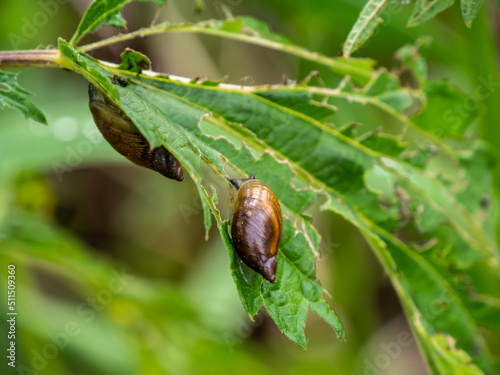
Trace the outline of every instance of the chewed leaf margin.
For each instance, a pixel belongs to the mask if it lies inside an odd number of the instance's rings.
[[[344,333],[341,323],[323,299],[323,290],[315,278],[315,264],[317,248],[313,251],[311,244],[319,246],[319,234],[310,227],[305,233],[303,228],[312,224],[302,216],[302,210],[310,204],[317,193],[298,190],[289,185],[292,172],[287,164],[278,162],[271,154],[264,153],[258,161],[254,159],[224,140],[208,137],[201,131],[200,122],[211,115],[204,109],[191,105],[191,111],[178,110],[174,116],[171,110],[172,102],[178,106],[187,105],[182,98],[173,97],[169,93],[145,87],[145,81],[134,81],[133,76],[125,76],[130,83],[124,87],[114,84],[112,80],[116,72],[108,70],[93,60],[79,53],[61,39],[60,48],[71,68],[111,95],[153,145],[164,144],[175,157],[179,159],[198,187],[206,213],[212,213],[215,218],[224,243],[232,260],[232,272],[245,308],[253,315],[262,303],[279,328],[293,341],[305,349],[307,342],[304,332],[306,316],[309,306],[327,322],[332,325],[339,337],[343,337]],[[234,247],[229,239],[226,224],[221,220],[216,208],[214,198],[207,193],[210,189],[200,166],[200,157],[219,176],[225,181],[225,167],[246,172],[250,169],[271,186],[282,203],[284,214],[284,230],[278,258],[277,282],[273,284],[263,281],[260,275],[256,275],[256,282],[251,286],[241,270],[242,265],[234,257]],[[303,283],[315,285],[316,293],[311,294],[311,288],[303,288]],[[145,100],[144,89],[150,90],[149,101]],[[214,144],[228,152],[223,153],[213,148]],[[290,171],[287,173],[278,173],[277,169]],[[232,164],[231,159],[237,160],[238,165]],[[274,163],[274,167],[270,168],[268,163]],[[318,238],[308,239],[312,234]],[[161,107],[152,103],[160,103],[161,96]],[[179,126],[179,121],[183,121],[183,126]]]

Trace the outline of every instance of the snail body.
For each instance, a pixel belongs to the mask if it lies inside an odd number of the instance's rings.
[[[249,179],[240,180],[228,179],[238,190],[235,208],[231,225],[231,236],[237,253],[246,265],[263,276],[267,280],[272,283],[276,281],[277,255],[282,233],[282,212],[277,198],[269,186],[259,180],[252,174]]]
[[[179,181],[183,181],[183,171],[180,162],[163,146],[152,149],[149,143],[144,137],[126,114],[119,108],[109,101],[104,94],[91,84],[89,84],[89,107],[98,128],[104,137],[115,150],[129,160],[136,164],[156,171],[166,177]]]

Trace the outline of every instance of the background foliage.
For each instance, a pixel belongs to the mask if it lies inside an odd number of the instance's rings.
[[[304,171],[342,194],[323,205],[340,216],[318,213],[318,202],[310,211],[324,239],[318,264],[321,283],[333,296],[332,304],[344,324],[348,340],[340,343],[311,315],[308,321],[309,350],[305,353],[282,338],[268,318],[260,315],[254,323],[246,319],[226,269],[228,264],[215,233],[204,244],[202,205],[196,200],[197,190],[189,181],[178,185],[127,164],[97,137],[86,108],[85,81],[63,72],[36,73],[25,70],[19,79],[38,95],[35,100],[48,116],[49,129],[27,123],[13,111],[2,112],[2,269],[13,260],[19,267],[20,310],[28,313],[20,328],[20,362],[28,364],[73,321],[81,330],[43,368],[47,373],[72,372],[83,362],[92,367],[92,373],[165,371],[169,373],[222,372],[272,371],[276,366],[320,371],[422,373],[422,364],[401,371],[400,364],[419,356],[415,342],[401,343],[409,330],[390,284],[351,222],[360,230],[388,272],[434,373],[480,373],[478,368],[467,364],[471,355],[485,372],[492,373],[499,341],[490,329],[498,330],[498,251],[495,244],[496,204],[489,172],[495,160],[497,114],[491,108],[498,94],[495,48],[488,29],[496,23],[480,13],[471,32],[459,29],[460,14],[452,9],[414,30],[403,29],[407,7],[393,13],[377,34],[358,53],[394,69],[406,86],[400,88],[392,73],[371,73],[370,61],[333,64],[331,72],[319,63],[325,86],[246,94],[254,103],[265,103],[262,113],[291,107],[290,125],[303,114],[320,122],[336,106],[333,131],[321,128],[328,138],[326,150],[353,162],[347,170],[337,169],[332,181],[323,180],[322,152],[310,163],[297,162]],[[206,75],[217,79],[228,72],[230,82],[237,83],[240,77],[250,74],[256,83],[280,82],[282,73],[299,80],[318,67],[318,59],[299,58],[227,40],[188,35],[153,36],[151,45],[128,43],[151,58],[154,69],[188,77]],[[349,3],[307,5],[275,2],[271,4],[225,3],[234,14],[253,14],[298,44],[328,56],[336,55],[363,4]],[[260,137],[263,125],[232,118],[231,110],[224,109],[233,94],[201,85],[183,85],[157,81],[171,92],[228,120],[242,122]],[[65,30],[41,26],[35,36],[27,38],[22,27],[6,24],[4,49],[53,42],[59,34],[69,41],[74,25]],[[171,3],[166,14],[175,21],[221,18],[220,4],[207,2],[203,15],[192,15],[192,5]],[[125,11],[131,29],[144,24],[155,12],[151,6],[149,17],[140,18],[130,5]],[[122,46],[97,51],[93,56],[117,63]],[[105,300],[111,285],[125,265],[124,289]],[[77,24],[79,3],[74,7],[59,7],[53,17],[60,18],[65,11]],[[357,65],[362,74],[351,74],[354,83],[343,80],[339,69],[351,69]],[[318,104],[327,96],[329,106],[297,106],[302,96]],[[264,142],[291,159],[295,158],[271,138]],[[12,29],[31,44],[13,47]],[[85,57],[67,61],[78,61],[80,71],[88,79]],[[481,46],[485,58],[473,59],[468,52]],[[244,20],[244,24],[269,40],[266,31]],[[234,22],[222,26],[224,32],[238,31],[241,26]],[[50,98],[42,98],[49,81],[55,92]],[[125,167],[103,168],[109,162],[122,163]],[[102,302],[91,315],[92,298]],[[314,33],[316,23],[332,29]],[[403,132],[408,146],[393,137]],[[434,37],[433,43],[416,37],[428,34]],[[428,68],[420,54],[423,49],[430,60]],[[427,81],[427,75],[453,82]],[[211,149],[230,149],[213,141]],[[209,95],[220,95],[222,100],[204,100]],[[477,323],[490,331],[476,332]],[[199,237],[187,234],[199,227]],[[158,54],[157,44],[169,45]],[[382,123],[385,136],[375,132]],[[302,346],[304,338],[290,336]],[[463,353],[443,331],[450,333]],[[482,144],[475,134],[479,134],[488,141]],[[74,101],[67,96],[74,86]],[[222,120],[223,130],[233,129]],[[333,13],[339,22],[328,21]],[[259,168],[252,163],[243,169]],[[44,33],[55,37],[46,41]]]

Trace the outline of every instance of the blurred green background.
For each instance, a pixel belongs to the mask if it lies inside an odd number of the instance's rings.
[[[45,374],[265,374],[278,371],[288,374],[423,374],[427,373],[414,341],[392,353],[393,344],[410,331],[390,283],[359,233],[341,218],[319,212],[317,205],[309,210],[324,240],[317,265],[319,279],[332,296],[330,303],[340,317],[347,331],[347,342],[338,342],[332,329],[314,315],[309,316],[306,332],[310,342],[305,352],[279,332],[272,321],[262,311],[253,323],[243,310],[229,272],[229,261],[216,230],[212,229],[209,241],[205,241],[201,210],[194,185],[189,179],[179,184],[128,162],[102,140],[88,112],[87,83],[75,74],[56,69],[19,69],[19,83],[36,94],[34,101],[46,114],[50,126],[44,127],[11,110],[0,112],[0,290],[5,296],[7,264],[16,264],[17,290],[17,370]],[[397,4],[384,13],[384,21],[374,37],[354,55],[377,59],[380,66],[394,67],[393,53],[402,45],[413,42],[421,35],[431,35],[434,41],[426,50],[431,78],[447,79],[472,95],[482,76],[498,82],[498,10],[492,0],[482,9],[471,30],[466,29],[457,5],[416,29],[405,28],[413,5]],[[150,56],[154,70],[187,77],[207,76],[216,80],[228,75],[228,82],[237,83],[248,75],[258,84],[282,82],[283,74],[298,81],[319,66],[274,51],[207,36],[172,34],[137,40],[95,51],[93,56],[116,63],[126,45]],[[180,22],[223,17],[222,6],[236,15],[250,15],[267,22],[273,30],[307,48],[335,57],[365,1],[232,0],[206,1],[203,13],[195,12],[195,1],[170,0],[160,19]],[[58,36],[69,40],[90,0],[5,0],[0,3],[0,50],[27,49],[56,44]],[[500,116],[495,104],[500,100],[498,89],[482,105],[480,116],[472,127],[498,150]],[[130,31],[150,23],[157,8],[152,4],[133,3],[124,8]],[[111,28],[105,28],[82,42],[102,39],[116,32]],[[340,79],[325,71],[321,79],[332,85]],[[5,321],[2,317],[2,348],[6,345]],[[341,116],[350,118],[348,107]],[[2,316],[7,306],[2,298]]]

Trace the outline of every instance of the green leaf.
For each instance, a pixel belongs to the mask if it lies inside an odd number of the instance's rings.
[[[345,58],[348,59],[352,53],[361,47],[372,34],[381,21],[378,16],[389,2],[386,0],[368,0],[351,30],[344,44],[343,51]]]
[[[254,93],[273,102],[290,108],[296,111],[304,114],[314,119],[321,121],[325,121],[332,117],[336,113],[336,108],[327,104],[315,102],[313,99],[313,95],[308,89],[300,90],[288,90],[266,89],[262,89]]]
[[[70,44],[76,45],[81,38],[86,34],[95,31],[100,27],[106,25],[117,27],[126,27],[126,22],[122,15],[122,8],[127,4],[134,0],[94,0],[90,5],[83,16],[75,32],[70,41]],[[168,0],[152,0],[159,5],[163,5]],[[151,1],[149,0],[139,0],[142,1]]]
[[[47,121],[44,115],[40,110],[40,109],[33,104],[30,99],[34,95],[17,84],[17,74],[0,70],[0,110],[4,110],[6,107],[15,109],[23,113],[25,116],[43,124],[47,124]]]
[[[484,327],[500,332],[500,301],[498,298],[477,296],[475,301],[472,301],[468,303],[467,307],[471,312],[478,324]]]
[[[121,55],[122,61],[118,69],[127,70],[131,72],[138,73],[142,72],[143,69],[147,69],[151,64],[149,58],[145,55],[139,52],[133,50],[127,47]]]
[[[83,16],[75,32],[70,41],[73,46],[87,33],[97,30],[100,26],[107,25],[118,27],[123,27],[127,24],[122,15],[121,10],[124,5],[132,1],[133,0],[95,0],[90,5]]]
[[[400,61],[402,66],[410,70],[414,75],[417,82],[420,86],[424,84],[427,79],[427,64],[423,56],[421,56],[420,51],[421,49],[426,47],[431,44],[433,38],[429,37],[421,37],[413,44],[409,44],[402,47],[396,52],[395,57]]]
[[[433,17],[437,14],[443,11],[449,7],[453,4],[455,0],[416,0],[415,6],[407,26],[412,27],[416,26],[424,22]]]
[[[487,373],[491,368],[488,350],[477,327],[481,315],[484,322],[491,322],[491,310],[480,313],[473,303],[474,290],[489,297],[494,293],[481,286],[484,274],[490,274],[488,284],[499,283],[498,250],[490,233],[486,232],[476,217],[478,196],[484,192],[489,174],[487,154],[481,154],[482,148],[464,139],[462,143],[450,143],[449,134],[460,139],[467,124],[439,139],[430,132],[442,119],[427,115],[428,125],[402,113],[417,98],[433,95],[419,118],[464,98],[447,86],[422,79],[426,91],[405,89],[393,74],[380,70],[373,73],[366,87],[358,88],[347,78],[336,88],[290,85],[267,87],[244,87],[221,84],[211,85],[161,76],[147,76],[112,68],[78,52],[64,41],[60,41],[60,50],[66,64],[108,95],[133,121],[153,146],[163,144],[178,158],[197,186],[204,205],[206,229],[213,214],[229,256],[233,278],[244,307],[252,317],[263,304],[278,327],[292,340],[304,348],[307,342],[304,332],[306,314],[310,308],[332,326],[339,337],[344,337],[343,327],[324,299],[324,291],[315,277],[315,262],[319,249],[320,237],[303,211],[319,197],[323,197],[322,209],[337,213],[356,227],[368,242],[393,283],[432,371],[437,374],[444,369],[453,373],[478,368]],[[252,172],[267,183],[277,195],[283,210],[284,227],[278,258],[277,283],[270,284],[245,266],[235,255],[226,220],[220,216],[217,206],[219,191],[230,189],[225,177],[249,176]],[[352,125],[337,128],[323,121],[335,120],[342,112],[336,102],[342,100],[357,107],[349,113],[355,118],[359,113],[370,114],[371,107],[383,112],[384,117],[375,117],[358,126],[359,136]],[[456,341],[456,349],[444,350],[435,338],[437,331]],[[463,179],[467,177],[484,179],[481,189],[470,189]],[[115,75],[130,82],[126,87],[112,82]],[[481,167],[474,171],[471,162],[476,152]],[[201,161],[210,169],[210,179],[203,173]],[[469,353],[474,365],[463,359],[462,352]],[[394,132],[388,135],[376,130],[381,126]],[[431,157],[438,166],[438,173],[428,161]],[[480,262],[481,272],[471,272]],[[405,236],[416,232],[416,241]],[[413,135],[426,144],[416,143]]]
[[[256,274],[249,269],[238,257],[232,248],[232,241],[229,234],[230,230],[229,221],[225,221],[221,223],[220,232],[225,246],[228,252],[230,259],[233,279],[235,283],[241,300],[247,313],[253,317],[260,309],[263,303],[263,298],[260,291],[263,280],[262,278],[258,278]]]
[[[468,28],[470,28],[474,19],[475,19],[479,10],[482,6],[484,4],[484,0],[461,0],[461,7],[463,15],[464,20]]]
[[[368,134],[362,138],[364,139],[359,139],[360,143],[364,146],[381,153],[393,157],[397,157],[406,149],[406,145],[402,143],[399,137],[394,136],[381,133],[376,131]]]
[[[438,138],[442,138],[452,136],[461,136],[478,114],[479,110],[481,104],[477,98],[467,95],[448,82],[444,81],[433,81],[424,83],[423,89],[426,99],[426,105],[421,113],[414,118],[414,123],[431,133]],[[436,126],[436,122],[442,126]],[[435,121],[437,119],[441,120],[439,122]]]

